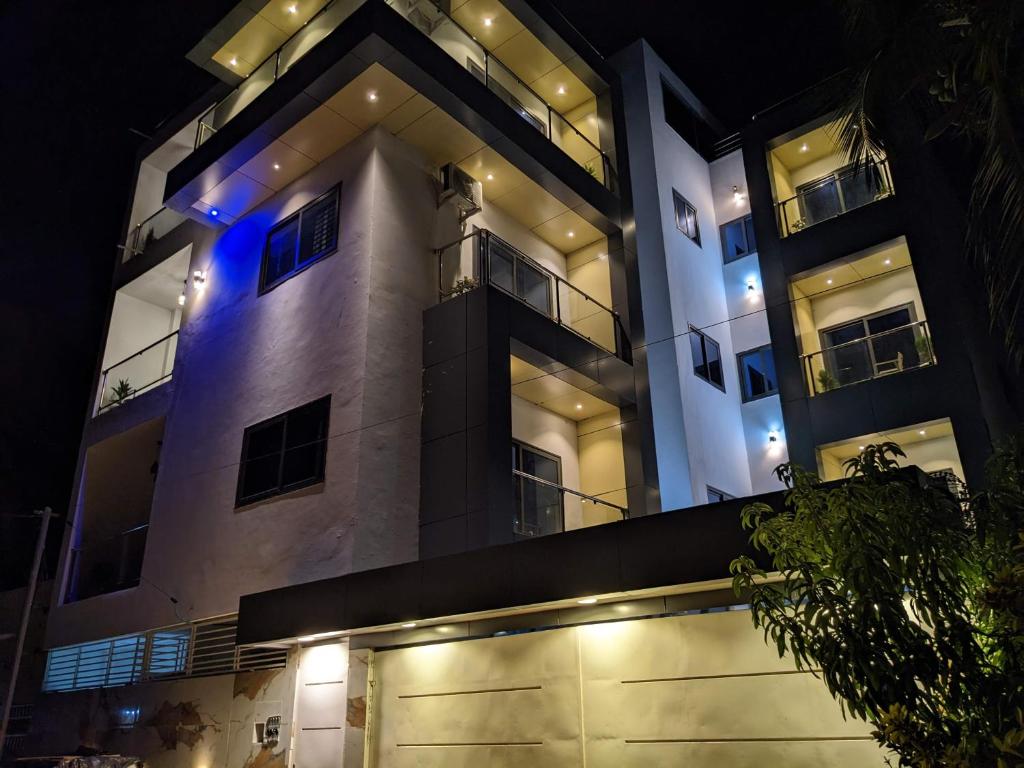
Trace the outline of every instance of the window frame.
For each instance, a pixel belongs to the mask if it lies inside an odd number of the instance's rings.
[[[259,276],[258,296],[262,296],[337,252],[340,240],[341,196],[342,183],[341,181],[293,213],[277,222],[266,232],[261,257]],[[298,259],[297,251],[302,245],[302,215],[332,195],[336,195],[335,208],[335,218],[337,230],[334,235],[333,246],[311,259],[280,276],[273,282],[267,284],[267,270],[271,239],[275,233],[298,220],[295,241],[296,263]]]
[[[727,391],[725,383],[725,375],[724,366],[720,343],[707,334],[690,325],[689,328],[689,334],[695,335],[701,339],[702,365],[709,370],[706,344],[709,341],[713,344],[718,352],[718,357],[722,380],[721,383],[715,381],[698,373],[699,364],[697,360],[691,360],[693,369],[693,375],[698,378],[719,389],[724,393]],[[691,342],[691,356],[693,347]]]
[[[511,440],[512,446],[513,469],[521,472],[523,450],[553,461],[556,465],[558,474],[557,485],[563,488],[563,470],[561,456],[550,452],[525,441],[514,438]],[[559,511],[560,529],[558,533],[565,532],[565,505],[564,494],[559,493]],[[517,498],[515,502],[517,522],[524,518],[523,498]],[[537,538],[516,531],[515,521],[513,527],[513,535],[522,539]],[[513,478],[517,481],[522,481],[521,477],[513,474]],[[516,486],[521,488],[521,482]],[[517,489],[516,494],[520,493]]]
[[[736,497],[717,488],[710,485],[706,485],[706,494],[709,504],[722,503],[726,501],[735,499]],[[711,494],[716,494],[721,498],[715,502],[711,500]]]
[[[701,241],[698,211],[695,206],[691,203],[681,194],[674,188],[672,189],[673,199],[673,209],[676,228],[699,247],[702,247]],[[686,231],[680,223],[680,204],[682,204],[684,216],[687,208],[693,212],[694,232],[692,235]]]
[[[770,343],[739,352],[736,356],[737,362],[737,369],[740,381],[741,397],[741,403],[751,402],[779,394],[778,375],[776,370],[775,389],[759,395],[752,395],[747,391],[746,380],[742,366],[744,357],[754,353],[763,354],[766,349],[771,353],[772,347]],[[774,356],[772,358],[772,368],[775,369]]]
[[[258,502],[323,483],[326,476],[327,451],[329,439],[331,395],[324,396],[295,407],[283,413],[246,427],[243,432],[238,476],[235,499],[235,509],[239,509]],[[316,473],[313,477],[285,485],[282,481],[284,458],[287,451],[287,419],[298,411],[321,404],[323,408],[323,429],[322,448]],[[243,497],[242,493],[244,485],[251,437],[255,432],[274,425],[283,421],[281,437],[277,485],[273,488]]]
[[[753,232],[753,227],[752,214],[748,213],[725,223],[719,226],[723,260],[723,264],[728,264],[758,252],[756,241],[756,233]],[[731,256],[727,255],[726,234],[726,228],[740,222],[743,231],[745,250],[742,254]],[[750,247],[747,224],[750,223],[749,233],[755,235],[754,240],[754,248]]]

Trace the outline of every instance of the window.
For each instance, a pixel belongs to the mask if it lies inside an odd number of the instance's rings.
[[[717,134],[697,112],[694,108],[684,102],[663,79],[661,85],[665,122],[676,134],[707,161],[711,163],[715,158],[714,147],[718,139]]]
[[[126,636],[53,649],[49,652],[42,691],[61,691],[122,685],[137,682],[142,669],[146,639],[141,635]]]
[[[707,486],[707,491],[708,503],[717,503],[736,498],[730,494],[726,493],[711,486]]]
[[[719,344],[709,337],[691,326],[689,334],[695,375],[725,391]]]
[[[724,263],[730,263],[757,250],[751,215],[724,224],[720,228]]]
[[[767,345],[738,354],[737,358],[742,391],[742,400],[746,402],[778,393],[778,388],[771,346]]]
[[[244,433],[236,502],[238,506],[324,481],[324,477],[330,398],[326,397],[246,429]]]
[[[824,372],[817,375],[825,390],[932,363],[929,345],[921,342],[922,332],[917,322],[914,305],[908,304],[862,317],[821,331]]]
[[[267,291],[336,250],[338,239],[338,212],[340,196],[340,187],[336,187],[275,226],[268,234],[263,257],[260,281],[260,293]]]
[[[519,536],[531,537],[561,532],[564,528],[562,500],[560,489],[561,481],[561,466],[559,457],[525,444],[514,442],[512,446],[516,485],[516,517],[514,521],[514,533]]]
[[[677,192],[673,189],[673,195],[676,225],[679,230],[692,240],[699,246],[701,244],[696,209],[684,198]]]

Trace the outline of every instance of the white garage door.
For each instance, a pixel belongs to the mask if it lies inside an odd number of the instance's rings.
[[[371,737],[372,764],[379,768],[499,766],[588,766],[592,768],[683,766],[696,768],[847,767],[883,766],[883,756],[863,722],[845,721],[822,683],[807,673],[798,673],[765,644],[745,611],[618,622],[380,652],[375,656],[375,699]]]

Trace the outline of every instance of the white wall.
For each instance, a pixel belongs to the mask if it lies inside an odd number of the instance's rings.
[[[561,461],[562,485],[573,490],[580,490],[580,474],[576,423],[517,396],[513,395],[511,401],[512,438],[560,457]],[[582,527],[582,515],[579,499],[566,493],[564,506],[565,526],[567,530]]]
[[[179,341],[181,351],[154,497],[142,585],[136,589],[57,607],[49,624],[48,644],[59,645],[175,623],[178,617],[197,618],[236,611],[240,595],[417,558],[423,309],[436,302],[436,280],[430,239],[436,215],[436,189],[422,156],[382,130],[373,130],[346,147],[231,226],[193,247],[191,268],[208,271],[205,291],[191,295]],[[332,395],[325,483],[235,510],[243,429],[328,394]],[[258,290],[260,260],[267,232],[274,224],[342,181],[339,250],[260,297]],[[177,607],[163,593],[174,595]]]

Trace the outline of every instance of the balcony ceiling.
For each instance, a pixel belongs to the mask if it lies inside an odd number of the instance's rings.
[[[617,408],[613,405],[581,390],[552,374],[547,373],[518,357],[511,355],[510,360],[510,370],[512,389],[512,394],[573,421],[581,421],[592,417],[616,412]]]
[[[121,288],[118,292],[147,303],[172,311],[179,310],[178,299],[188,275],[191,255],[191,246],[188,246],[158,264]]]
[[[200,198],[192,207],[204,214],[216,207],[223,222],[230,224],[371,128],[378,125],[422,151],[429,162],[438,166],[454,161],[483,183],[485,197],[560,251],[570,252],[603,238],[600,231],[535,183],[468,129],[380,64],[373,64],[333,96]]]
[[[810,297],[828,292],[833,292],[848,286],[853,286],[868,278],[875,277],[899,269],[911,268],[912,264],[909,250],[904,239],[899,238],[876,249],[832,262],[824,267],[793,282],[793,286],[799,295]]]
[[[773,156],[787,168],[791,173],[805,166],[840,152],[833,137],[836,133],[838,123],[832,122],[805,133],[787,142],[772,150]]]
[[[911,426],[904,429],[886,432],[873,433],[848,440],[838,444],[833,444],[818,447],[822,454],[841,462],[854,457],[860,453],[860,446],[885,442],[894,442],[901,446],[905,446],[945,437],[953,437],[951,422],[947,419],[930,422]]]

